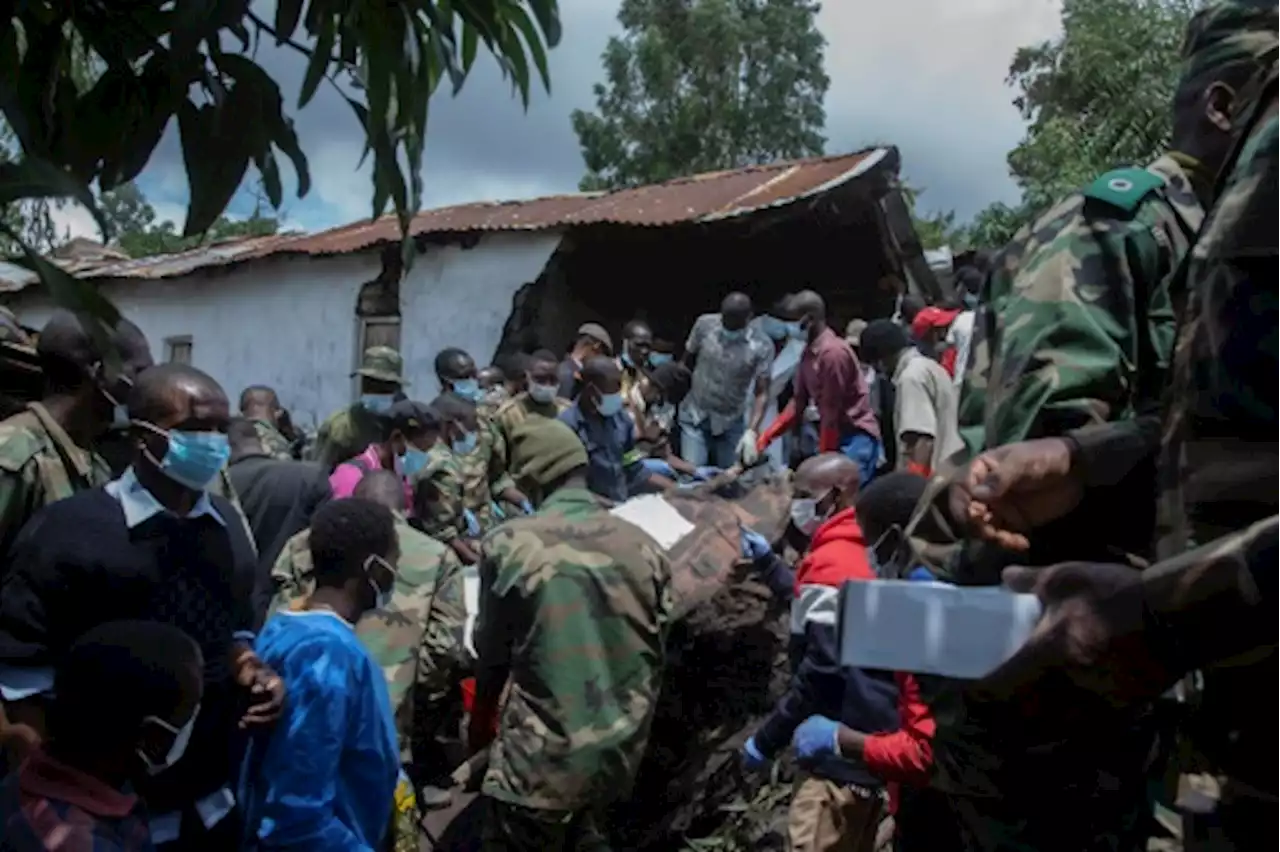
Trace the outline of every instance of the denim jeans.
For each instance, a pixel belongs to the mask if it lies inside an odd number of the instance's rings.
[[[874,476],[879,464],[881,449],[880,441],[865,432],[855,432],[843,439],[840,444],[840,451],[856,463],[860,471],[860,487],[865,487]]]
[[[681,421],[681,458],[696,466],[710,465],[723,469],[731,467],[737,460],[737,447],[745,430],[745,422],[740,421],[720,435],[711,435],[709,419],[704,419],[701,424],[695,426]]]

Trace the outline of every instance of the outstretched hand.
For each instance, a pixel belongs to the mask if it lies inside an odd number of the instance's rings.
[[[948,505],[953,520],[970,535],[1015,551],[1026,551],[1029,547],[1028,535],[1032,530],[1067,514],[1081,502],[1084,489],[1079,471],[1073,468],[1071,445],[1065,438],[1046,438],[1012,444],[986,451],[975,458],[950,487]]]

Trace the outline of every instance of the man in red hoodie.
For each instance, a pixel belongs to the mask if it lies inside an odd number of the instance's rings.
[[[761,576],[777,594],[792,594],[790,651],[793,675],[792,684],[773,712],[743,747],[743,761],[748,768],[761,768],[790,743],[794,731],[811,715],[840,721],[882,744],[886,762],[920,760],[915,744],[892,736],[903,727],[899,691],[900,677],[891,672],[861,670],[840,665],[837,640],[838,592],[844,581],[875,579],[854,507],[860,476],[859,465],[842,453],[827,452],[804,461],[795,474],[792,521],[798,531],[810,538],[809,550],[793,570],[774,555],[760,536],[744,530],[744,552],[754,559]],[[862,762],[850,761],[833,752],[809,761],[791,801],[788,828],[791,852],[861,852],[872,849],[884,804],[885,780]]]

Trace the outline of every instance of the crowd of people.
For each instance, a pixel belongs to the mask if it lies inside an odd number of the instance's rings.
[[[932,305],[906,294],[892,318],[852,318],[839,333],[820,293],[802,289],[758,312],[745,292],[731,292],[674,347],[638,318],[612,333],[598,322],[581,325],[567,352],[509,353],[483,368],[463,349],[441,349],[434,363],[439,395],[416,401],[396,350],[373,346],[362,357],[359,398],[304,436],[270,387],[243,388],[236,413],[219,381],[190,365],[153,363],[147,338],[125,317],[102,340],[70,312],[54,313],[34,343],[46,392],[0,424],[0,731],[6,775],[0,786],[0,850],[412,850],[420,846],[419,814],[450,802],[454,768],[467,756],[482,774],[481,848],[492,850],[608,849],[610,810],[633,786],[657,703],[675,605],[672,566],[662,544],[611,509],[638,495],[663,494],[764,466],[793,469],[789,533],[777,542],[743,528],[742,561],[790,612],[792,685],[740,749],[744,768],[760,771],[790,747],[800,766],[786,830],[796,852],[873,849],[883,813],[893,813],[897,850],[1143,850],[1164,776],[1193,770],[1213,776],[1213,850],[1271,848],[1277,818],[1268,726],[1274,723],[1276,511],[1276,9],[1228,1],[1199,12],[1188,33],[1170,154],[1143,168],[1118,169],[1060,203],[995,255],[980,253],[954,273],[955,296]],[[883,578],[1011,587],[1039,594],[1046,613],[1027,644],[992,676],[972,684],[839,664],[838,589]]]

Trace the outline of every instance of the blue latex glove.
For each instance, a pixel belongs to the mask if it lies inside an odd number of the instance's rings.
[[[740,529],[741,551],[744,558],[756,562],[768,556],[772,551],[769,541],[762,535],[743,525]]]
[[[722,470],[720,468],[712,466],[700,466],[695,468],[694,477],[699,480],[706,481],[711,479],[721,474]]]
[[[754,736],[745,742],[741,751],[741,757],[744,767],[749,770],[758,770],[763,768],[769,764],[769,760],[759,749],[755,742]]]
[[[534,513],[534,509],[530,501],[526,499],[520,503],[519,507],[522,512],[527,515],[531,515]]]
[[[837,738],[839,723],[825,716],[811,716],[798,726],[793,737],[793,745],[800,760],[807,761],[829,756],[840,756]]]
[[[479,537],[481,530],[477,518],[471,510],[468,509],[463,511],[463,518],[466,525],[468,536],[472,538]]]

